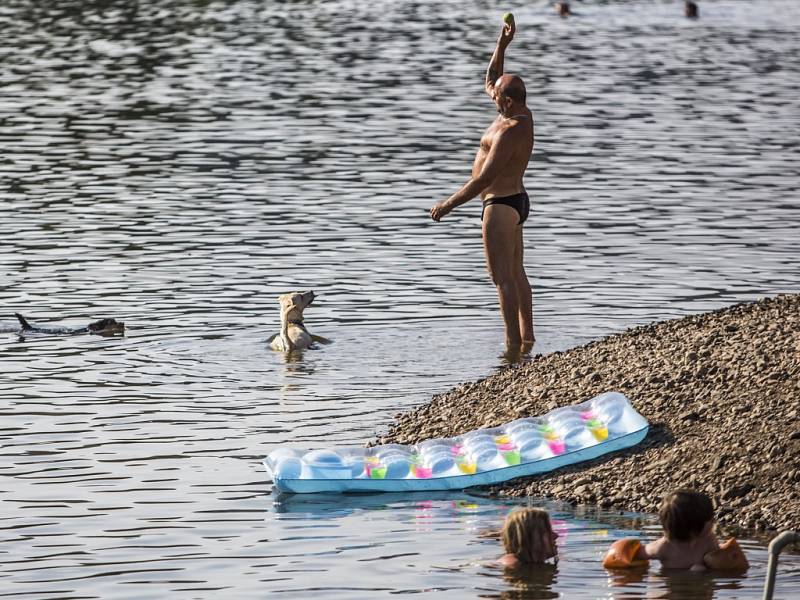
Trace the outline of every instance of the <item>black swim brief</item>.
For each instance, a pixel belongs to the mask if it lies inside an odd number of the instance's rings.
[[[523,224],[527,219],[529,214],[530,206],[529,198],[527,192],[522,192],[514,195],[502,197],[493,197],[483,201],[483,207],[481,216],[481,220],[483,220],[483,214],[487,206],[495,204],[500,204],[509,206],[518,211],[520,217],[519,224]]]

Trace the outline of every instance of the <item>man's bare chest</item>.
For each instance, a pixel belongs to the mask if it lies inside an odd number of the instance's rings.
[[[496,121],[488,127],[481,138],[480,144],[481,150],[482,150],[488,153],[490,151],[495,139],[502,129],[501,124]]]

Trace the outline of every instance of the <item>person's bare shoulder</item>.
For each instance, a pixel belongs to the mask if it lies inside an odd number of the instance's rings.
[[[719,549],[720,545],[718,540],[716,536],[712,533],[705,538],[704,543],[704,547],[703,554]]]
[[[645,547],[645,551],[647,558],[651,559],[662,560],[668,541],[663,537],[649,543]]]
[[[501,130],[507,139],[511,139],[515,142],[529,140],[531,136],[531,128],[526,119],[518,119],[507,119]]]
[[[505,144],[515,145],[525,140],[529,137],[529,130],[524,124],[517,120],[506,120],[499,129],[495,138],[495,143],[499,142]]]
[[[509,130],[526,130],[527,128],[526,118],[520,117],[518,118],[510,118],[504,119],[505,124],[505,128]]]
[[[503,567],[512,569],[519,566],[520,562],[517,556],[513,554],[505,554],[497,560],[497,563]]]

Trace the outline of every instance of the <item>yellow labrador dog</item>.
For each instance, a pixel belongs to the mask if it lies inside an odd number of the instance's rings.
[[[278,297],[281,314],[281,332],[272,336],[268,341],[272,350],[287,352],[308,348],[316,341],[327,344],[328,340],[324,338],[310,334],[303,322],[303,311],[313,302],[315,295],[313,291],[291,292]]]

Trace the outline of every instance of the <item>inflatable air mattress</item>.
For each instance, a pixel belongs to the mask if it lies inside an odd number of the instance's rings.
[[[494,485],[515,478],[533,475],[594,458],[610,452],[636,445],[647,435],[648,422],[633,409],[625,396],[616,392],[607,392],[579,405],[555,409],[542,417],[522,418],[498,427],[477,430],[452,438],[427,440],[416,445],[393,444],[370,447],[347,447],[306,451],[290,448],[277,448],[264,459],[264,465],[277,490],[288,493],[349,492],[393,492],[455,490],[476,486]]]

